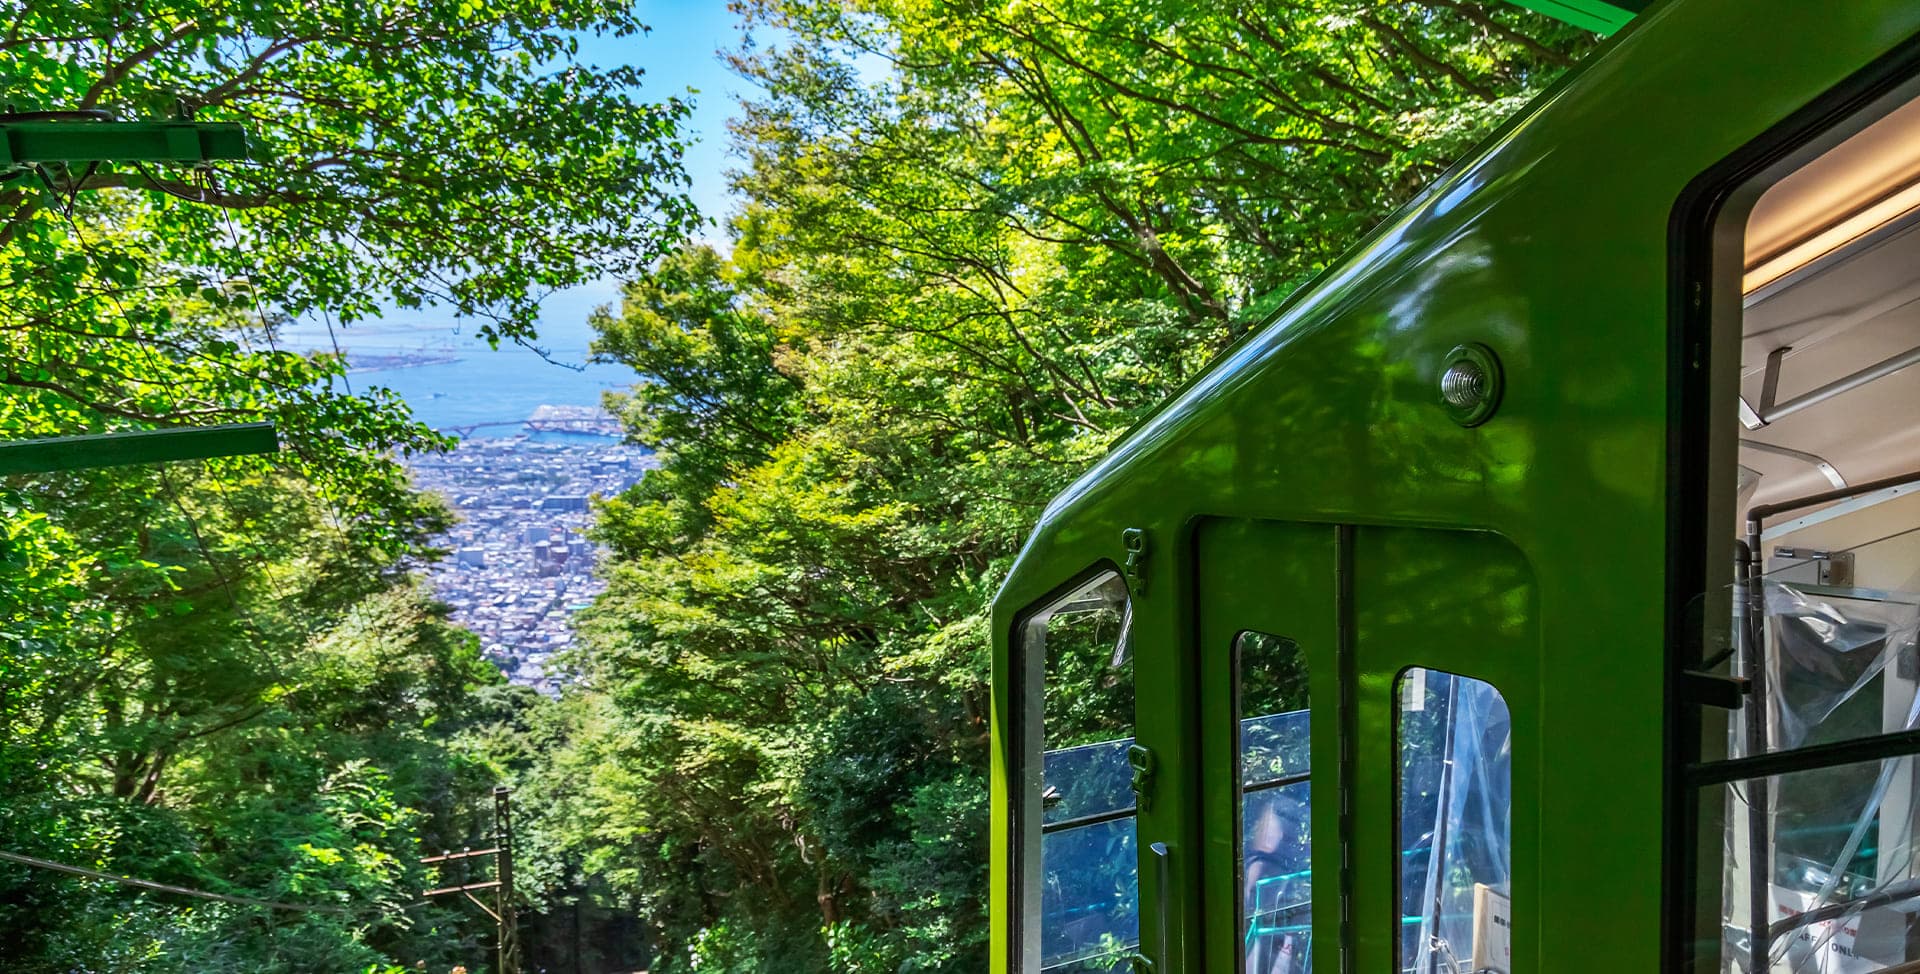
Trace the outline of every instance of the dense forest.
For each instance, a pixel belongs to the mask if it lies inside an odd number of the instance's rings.
[[[865,973],[985,970],[987,603],[1040,508],[1131,425],[1567,68],[1596,38],[1512,5],[1470,0],[1303,0],[1226,6],[1171,0],[737,1],[746,40],[727,55],[759,93],[736,111],[733,214],[695,214],[680,163],[687,103],[643,88],[639,69],[585,64],[580,35],[628,36],[643,63],[646,10],[618,0],[404,0],[74,4],[26,0],[0,35],[0,99],[14,108],[246,122],[253,159],[203,168],[49,164],[0,170],[0,440],[273,419],[284,444],[271,456],[0,478],[0,851],[232,897],[205,900],[0,861],[0,969],[29,972],[492,970],[492,920],[468,904],[420,895],[456,875],[418,860],[487,834],[496,784],[514,788],[527,969]],[[595,510],[609,588],[584,615],[558,700],[508,685],[418,579],[452,514],[406,480],[408,456],[452,448],[387,391],[356,384],[339,356],[283,349],[275,328],[299,319],[346,331],[390,308],[435,308],[501,342],[530,342],[543,296],[607,277],[625,281],[623,301],[595,315],[596,355],[642,377],[610,405],[660,466]]]

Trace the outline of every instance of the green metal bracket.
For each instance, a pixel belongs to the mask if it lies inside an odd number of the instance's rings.
[[[246,159],[248,151],[244,127],[237,123],[199,123],[188,121],[120,121],[105,117],[57,117],[90,114],[54,112],[0,116],[0,172],[36,164],[90,162],[161,162],[196,164],[218,160]],[[272,453],[279,448],[274,424],[263,422],[180,429],[171,429],[0,442],[0,476],[183,460]]]
[[[274,423],[261,422],[203,427],[75,436],[7,442],[0,442],[0,476],[173,461],[274,453],[279,447]]]
[[[1128,528],[1123,531],[1122,535],[1124,547],[1127,553],[1123,570],[1127,578],[1133,582],[1132,593],[1136,596],[1143,593],[1145,582],[1145,566],[1148,555],[1146,532],[1139,528]]]
[[[1514,4],[1593,32],[1609,35],[1624,27],[1633,16],[1650,6],[1653,0],[1508,0]]]
[[[1125,755],[1132,772],[1130,786],[1135,798],[1136,807],[1145,811],[1151,802],[1153,778],[1156,770],[1154,755],[1150,749],[1142,745],[1135,744],[1128,747]]]
[[[237,123],[199,123],[183,121],[34,120],[26,121],[0,121],[0,167],[43,163],[112,161],[123,162],[162,162],[196,164],[210,161],[244,159],[248,151],[244,127]]]

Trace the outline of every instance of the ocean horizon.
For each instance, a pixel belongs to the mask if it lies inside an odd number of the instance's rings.
[[[382,386],[402,396],[417,419],[438,430],[476,438],[510,437],[527,432],[521,424],[542,405],[598,407],[605,392],[626,390],[638,376],[623,365],[589,363],[589,344],[594,334],[583,309],[577,314],[552,313],[542,322],[536,350],[504,341],[496,350],[475,335],[476,325],[400,315],[329,330],[323,323],[305,322],[282,328],[277,337],[282,348],[331,351],[336,341],[352,369],[344,381],[356,392]],[[539,439],[609,439],[592,434],[540,433]],[[373,363],[371,367],[354,367],[356,359]]]

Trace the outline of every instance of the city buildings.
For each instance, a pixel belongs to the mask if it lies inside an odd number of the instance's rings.
[[[439,596],[453,608],[453,620],[479,635],[485,653],[515,682],[555,692],[552,657],[572,643],[571,616],[588,605],[604,586],[594,574],[595,547],[583,534],[592,520],[589,497],[615,494],[638,481],[653,462],[645,450],[602,437],[544,433],[500,438],[466,439],[450,454],[416,458],[411,465],[417,485],[445,496],[462,518],[442,544],[453,553],[433,568],[429,578]]]

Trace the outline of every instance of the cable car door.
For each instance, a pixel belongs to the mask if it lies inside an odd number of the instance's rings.
[[[1212,974],[1292,974],[1339,970],[1340,784],[1337,596],[1338,528],[1330,524],[1217,519],[1200,523],[1195,536],[1201,729],[1202,915],[1207,970]]]
[[[1512,836],[1537,834],[1534,807],[1511,796],[1532,793],[1534,741],[1512,733],[1533,711],[1539,672],[1531,574],[1518,549],[1489,533],[1225,519],[1204,522],[1196,529],[1198,672],[1201,690],[1203,920],[1208,974],[1302,974],[1307,971],[1500,972],[1539,970],[1511,958],[1537,956],[1537,928],[1525,908],[1537,901],[1533,858]]]
[[[1363,526],[1348,529],[1343,553],[1346,629],[1351,655],[1349,690],[1353,704],[1353,895],[1350,905],[1356,970],[1520,974],[1540,971],[1537,850],[1527,837],[1538,835],[1538,775],[1538,740],[1523,729],[1537,726],[1540,655],[1533,576],[1521,552],[1503,538],[1489,532]]]

